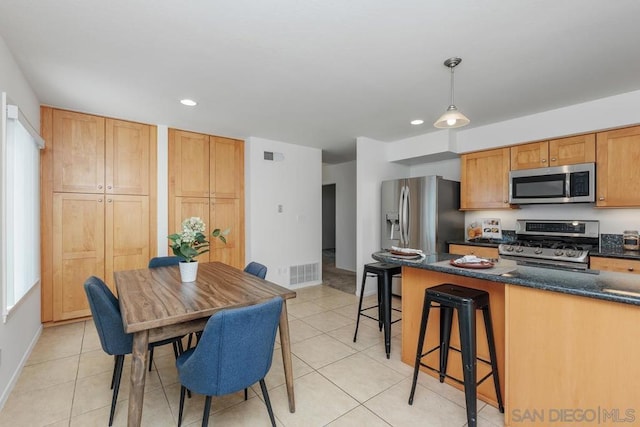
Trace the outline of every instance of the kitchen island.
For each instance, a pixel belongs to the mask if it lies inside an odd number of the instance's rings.
[[[418,261],[396,259],[385,251],[372,255],[375,260],[403,265],[402,298],[403,321],[402,334],[402,360],[413,367],[425,289],[442,283],[452,283],[489,291],[501,382],[505,405],[505,424],[509,426],[532,425],[634,425],[640,421],[640,277],[631,274],[604,272],[593,274],[520,266],[511,261],[500,260],[493,269],[475,270],[451,266],[448,261],[460,256],[447,254],[433,255]],[[496,407],[495,393],[491,379],[478,386],[478,397]],[[430,316],[426,350],[438,344],[439,316]],[[478,313],[478,357],[487,358],[488,353],[483,321]],[[449,374],[461,378],[461,364],[458,352],[450,352]],[[457,323],[453,324],[452,345],[458,347]],[[432,366],[437,366],[437,350],[426,361]],[[490,369],[478,363],[478,379]],[[454,387],[462,388],[458,383],[451,382]]]

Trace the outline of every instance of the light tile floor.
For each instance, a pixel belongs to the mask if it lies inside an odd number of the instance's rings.
[[[297,298],[288,301],[292,347],[296,410],[294,414],[289,413],[280,350],[277,341],[272,366],[266,380],[278,426],[329,426],[333,427],[362,426],[432,426],[461,427],[466,425],[464,393],[425,374],[420,375],[413,406],[407,404],[411,384],[412,368],[400,361],[402,321],[392,325],[392,359],[386,359],[382,334],[375,321],[362,317],[357,342],[353,342],[358,300],[355,296],[326,286],[314,286],[297,291]],[[110,383],[114,359],[102,352],[93,321],[88,321],[45,329],[6,404],[0,413],[0,426],[56,426],[107,426],[111,397]],[[143,425],[157,427],[177,425],[179,386],[171,345],[155,349],[153,370],[147,376],[143,414]],[[248,401],[244,401],[242,392],[214,399],[210,416],[210,426],[269,426],[269,420],[258,384],[250,389]],[[126,359],[114,426],[126,426],[130,363],[130,356]],[[186,402],[183,426],[199,426],[205,398],[195,395]],[[503,415],[491,406],[479,401],[479,426],[503,426]],[[370,297],[364,304],[374,304]]]

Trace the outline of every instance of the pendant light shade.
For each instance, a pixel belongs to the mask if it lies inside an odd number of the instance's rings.
[[[456,128],[464,126],[470,123],[470,120],[458,110],[454,103],[454,68],[462,61],[461,58],[454,57],[447,59],[444,63],[445,66],[450,68],[451,72],[451,102],[445,113],[433,124],[437,128]]]

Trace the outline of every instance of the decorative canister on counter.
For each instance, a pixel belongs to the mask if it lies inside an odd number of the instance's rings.
[[[626,250],[640,250],[640,236],[638,230],[625,230],[623,236],[623,248]]]

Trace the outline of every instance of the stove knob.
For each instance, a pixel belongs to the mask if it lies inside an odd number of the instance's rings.
[[[515,251],[519,253],[523,252],[524,248],[523,250],[523,247],[520,246],[516,248]]]
[[[576,257],[578,255],[576,251],[571,249],[566,251],[566,256],[569,257]]]
[[[543,251],[543,249],[539,247],[537,247],[536,249],[535,247],[534,253],[537,254],[541,254]]]
[[[559,249],[557,249],[554,251],[554,255],[559,256],[560,256],[564,255],[564,251]]]
[[[508,245],[504,247],[504,250],[508,252],[510,252],[514,251],[514,247],[510,245]]]

